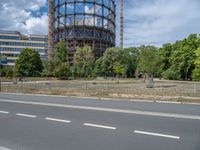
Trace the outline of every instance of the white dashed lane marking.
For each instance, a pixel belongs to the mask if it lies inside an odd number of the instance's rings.
[[[114,127],[108,126],[95,124],[87,123],[82,124],[85,126],[89,126],[98,128],[102,128],[107,129],[116,130],[118,128]]]
[[[44,119],[57,122],[70,123],[71,121],[70,120],[66,120],[53,118],[46,118]]]
[[[15,114],[18,116],[33,118],[36,118],[37,116],[25,114],[19,113]]]
[[[9,112],[5,111],[0,111],[0,113],[5,114],[9,114]]]
[[[163,134],[150,132],[142,131],[135,130],[134,133],[139,134],[148,135],[155,136],[168,138],[175,139],[180,139],[180,137],[171,135]]]

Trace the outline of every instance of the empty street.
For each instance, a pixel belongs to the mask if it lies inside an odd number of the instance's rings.
[[[184,104],[139,102],[133,101],[124,101],[102,100],[82,98],[75,98],[48,96],[38,96],[18,94],[6,94],[0,93],[0,149],[5,150],[67,150],[112,150],[167,150],[171,149],[178,150],[200,150],[200,105],[194,105]]]

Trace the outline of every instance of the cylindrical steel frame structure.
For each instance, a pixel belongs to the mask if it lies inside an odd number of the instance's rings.
[[[102,56],[104,52],[107,48],[115,46],[115,35],[116,23],[115,25],[116,19],[116,9],[115,0],[54,0],[53,5],[53,43],[55,44],[63,39],[67,42],[71,52],[71,55],[73,55],[77,47],[81,47],[85,45],[90,46],[93,50],[95,58]]]

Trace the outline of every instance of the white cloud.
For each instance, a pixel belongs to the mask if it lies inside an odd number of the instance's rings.
[[[137,46],[143,44],[148,44],[161,45],[162,43],[171,42],[181,39],[187,36],[192,33],[200,33],[200,0],[125,0],[125,46]],[[26,34],[47,34],[48,20],[47,16],[47,12],[44,13],[39,10],[43,7],[47,7],[47,0],[1,0],[0,5],[0,29],[16,30]],[[119,20],[117,26],[117,45],[119,45]],[[88,11],[92,11],[93,8],[84,7]],[[119,3],[117,3],[117,11],[120,8]],[[119,16],[119,10],[118,13]]]
[[[38,13],[41,7],[43,7],[47,5],[47,1],[45,0],[33,0],[29,1],[25,0],[1,0],[0,7],[0,29],[10,30],[14,30],[19,31],[25,34],[47,34],[47,24],[48,22],[47,13],[40,14]],[[35,13],[37,14],[37,16],[32,14]]]
[[[28,31],[30,32],[28,33],[37,34],[47,34],[47,26],[48,18],[47,14],[44,14],[40,17],[32,17],[27,20],[26,19],[25,26],[24,28]]]
[[[199,0],[147,0],[149,1],[141,0],[132,0],[128,2],[126,0],[125,3],[126,6],[125,11],[125,46],[135,46],[143,44],[147,44],[160,45],[167,42],[173,42],[177,40],[181,39],[193,33],[200,33],[200,2]]]

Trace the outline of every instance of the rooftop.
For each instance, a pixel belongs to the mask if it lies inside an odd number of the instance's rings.
[[[24,34],[25,35],[22,34],[18,31],[2,30],[0,30],[0,34],[14,34],[22,36],[33,37],[45,37],[43,36],[47,37],[47,35],[42,35],[32,34],[28,35]]]

